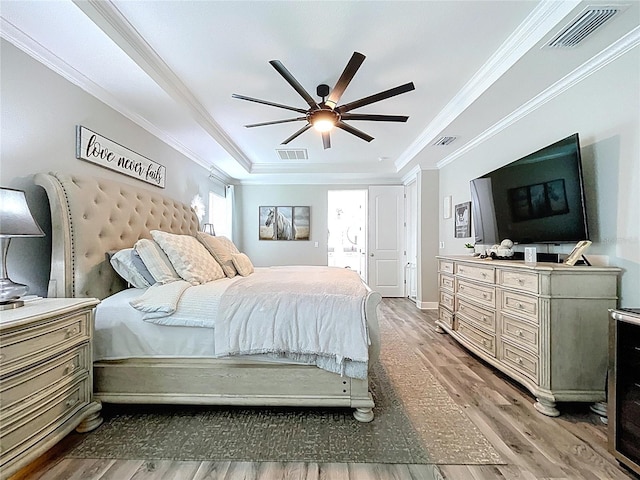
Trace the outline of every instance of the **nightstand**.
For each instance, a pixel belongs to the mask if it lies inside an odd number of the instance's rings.
[[[94,309],[100,300],[79,298],[75,299],[53,298],[30,301],[19,309],[0,311],[0,477],[5,479],[40,456],[74,429],[85,432],[95,429],[103,422],[100,416],[101,404],[93,401],[92,342]]]

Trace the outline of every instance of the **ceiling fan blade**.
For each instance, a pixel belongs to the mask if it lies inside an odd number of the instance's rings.
[[[345,90],[362,64],[366,57],[362,54],[358,52],[354,52],[352,56],[340,77],[336,83],[325,103],[325,105],[333,110],[337,105]]]
[[[257,103],[276,107],[298,112],[299,113],[306,113],[307,111],[303,109],[289,106],[268,101],[258,99],[237,94],[232,94],[232,98],[240,99]]]
[[[288,119],[272,121],[245,125],[246,128],[251,128],[255,127],[271,125],[299,121],[305,121],[308,119],[305,117],[298,117],[296,118]]]
[[[409,118],[408,116],[392,115],[366,114],[358,114],[346,113],[341,115],[341,120],[362,120],[375,121],[398,122],[406,122]]]
[[[322,137],[324,150],[325,149],[331,148],[330,132],[322,132]]]
[[[293,76],[279,60],[273,60],[269,62],[298,93],[300,95],[301,95],[311,108],[316,109],[320,108],[317,103],[313,98],[304,88]]]
[[[352,134],[368,142],[372,141],[375,138],[341,121],[339,121],[335,126]]]
[[[310,128],[311,128],[311,124],[307,124],[291,136],[284,141],[283,140],[282,145],[286,145],[287,144]]]
[[[411,91],[415,89],[413,82],[408,83],[361,99],[360,99],[341,106],[336,109],[341,115],[351,110],[383,100]]]

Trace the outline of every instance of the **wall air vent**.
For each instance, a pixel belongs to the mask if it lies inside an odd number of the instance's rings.
[[[449,145],[454,142],[457,138],[458,137],[452,136],[441,136],[431,144],[434,146],[445,146]]]
[[[548,43],[544,46],[554,48],[570,48],[575,47],[586,38],[593,33],[623,9],[625,7],[619,6],[603,6],[601,7],[589,7],[578,16]]]
[[[276,153],[277,153],[280,160],[308,160],[308,154],[306,149],[276,149]]]

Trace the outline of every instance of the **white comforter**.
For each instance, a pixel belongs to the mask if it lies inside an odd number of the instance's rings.
[[[331,267],[273,267],[258,269],[249,277],[228,279],[194,287],[182,281],[151,287],[139,298],[131,302],[133,307],[145,313],[144,320],[165,325],[196,326],[214,329],[215,353],[220,356],[270,353],[304,361],[314,360],[319,367],[356,378],[366,378],[368,357],[369,338],[364,311],[367,290],[357,274],[350,270]],[[185,314],[186,307],[192,314]]]

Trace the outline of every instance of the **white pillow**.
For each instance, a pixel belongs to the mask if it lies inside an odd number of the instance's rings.
[[[232,254],[232,260],[235,267],[239,275],[244,276],[248,276],[254,272],[254,267],[251,261],[247,255],[243,253],[239,253],[235,254]]]
[[[224,237],[218,237],[202,232],[198,232],[197,237],[198,239],[221,266],[226,276],[230,278],[236,277],[237,271],[232,260],[232,253],[240,253],[237,251],[232,251],[228,244],[229,240]]]
[[[188,235],[179,235],[152,229],[151,234],[153,238],[166,254],[177,273],[185,280],[191,284],[196,285],[219,279],[225,277],[224,271],[215,259],[199,241],[195,237]]]
[[[111,256],[110,262],[116,272],[129,284],[136,288],[146,288],[152,285],[145,277],[149,272],[143,272],[140,267],[144,268],[144,264],[141,262],[137,262],[134,257],[135,251],[133,248],[126,248],[118,251]]]
[[[134,246],[136,251],[155,280],[155,281],[163,284],[182,279],[175,270],[167,256],[157,243],[149,239],[139,239]]]

